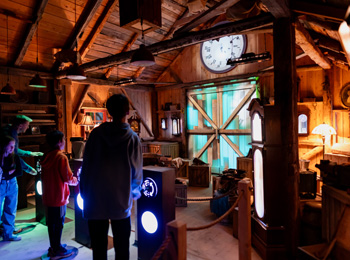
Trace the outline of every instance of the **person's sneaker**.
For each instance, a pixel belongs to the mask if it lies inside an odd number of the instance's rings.
[[[15,226],[15,230],[14,228],[13,234],[17,234],[23,231],[23,229],[21,228],[16,228]]]
[[[3,241],[20,241],[21,239],[21,237],[16,235],[11,235],[13,236],[3,236]]]
[[[62,246],[61,247],[58,251],[52,252],[54,254],[50,255],[50,257],[51,260],[55,260],[64,258],[68,257],[73,254],[73,249],[67,249]]]

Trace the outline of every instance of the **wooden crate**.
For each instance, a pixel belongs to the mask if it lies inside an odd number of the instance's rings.
[[[175,184],[175,196],[181,198],[185,198],[187,199],[187,185],[185,184]],[[187,200],[178,199],[175,198],[175,206],[178,207],[187,207]]]
[[[246,172],[246,177],[251,179],[253,181],[252,164],[252,158],[244,157],[237,157],[237,169],[241,170],[245,170]]]
[[[210,175],[210,167],[207,165],[193,165],[188,167],[189,169],[189,186],[205,187],[209,187]]]

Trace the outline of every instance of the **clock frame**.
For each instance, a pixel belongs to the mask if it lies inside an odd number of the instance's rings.
[[[245,53],[247,44],[247,39],[246,35],[228,35],[230,36],[219,37],[221,38],[211,40],[201,43],[200,48],[200,55],[202,63],[206,69],[213,73],[225,73],[231,70],[237,66],[226,65],[227,60],[233,57],[236,58],[242,57],[240,56]],[[235,39],[239,39],[240,42],[239,45],[232,43]],[[232,55],[232,48],[238,49],[234,51],[235,55]],[[220,53],[217,48],[220,48],[220,43],[222,49]],[[217,65],[213,65],[216,63]]]
[[[281,196],[285,187],[282,186],[280,179],[283,171],[286,171],[281,163],[283,160],[283,155],[280,148],[282,139],[279,122],[276,118],[280,118],[279,110],[272,106],[264,106],[260,99],[253,99],[249,105],[248,109],[251,117],[252,137],[253,172],[254,178],[254,213],[252,217],[252,243],[258,250],[263,259],[282,259],[285,250],[284,245],[285,230],[281,210],[281,203],[283,203]]]

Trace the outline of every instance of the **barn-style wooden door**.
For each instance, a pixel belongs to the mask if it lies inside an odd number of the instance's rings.
[[[187,133],[189,137],[189,156],[192,158],[196,157],[210,164],[212,168],[212,172],[221,172],[225,169],[230,168],[236,168],[236,163],[237,157],[246,156],[250,148],[251,136],[250,138],[251,130],[249,113],[247,109],[251,99],[256,97],[256,81],[254,80],[239,82],[233,82],[227,85],[208,87],[204,89],[196,89],[187,92]]]

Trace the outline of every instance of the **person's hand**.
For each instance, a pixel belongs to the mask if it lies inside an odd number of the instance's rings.
[[[32,175],[37,175],[37,172],[33,167],[30,172],[27,172]]]
[[[73,177],[72,180],[69,181],[69,185],[72,186],[77,186],[78,185],[78,181],[76,177]]]
[[[34,157],[39,156],[43,156],[43,153],[41,152],[31,152],[31,154],[30,155]]]

